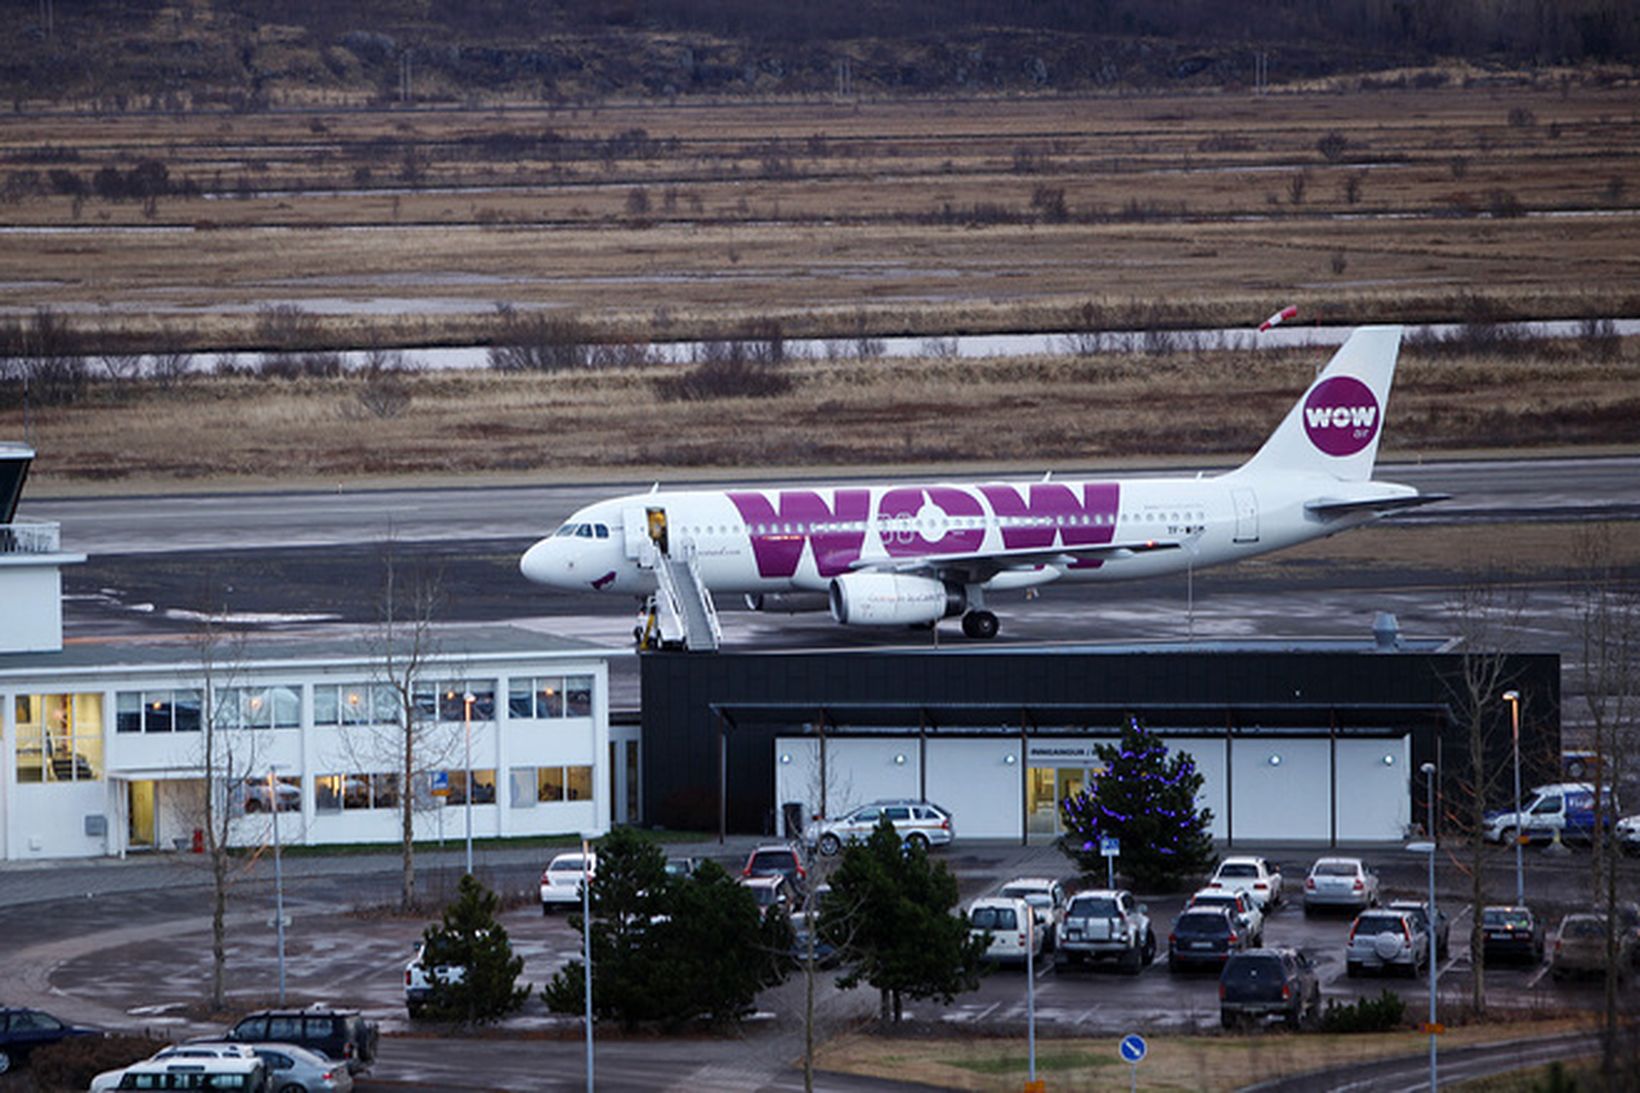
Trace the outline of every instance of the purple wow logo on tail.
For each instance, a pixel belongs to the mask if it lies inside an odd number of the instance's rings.
[[[1370,389],[1358,379],[1348,376],[1334,376],[1317,385],[1305,400],[1302,411],[1304,429],[1312,444],[1323,453],[1336,457],[1351,456],[1365,449],[1377,435],[1381,417],[1378,402]]]

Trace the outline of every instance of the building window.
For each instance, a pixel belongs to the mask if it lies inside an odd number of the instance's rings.
[[[100,780],[103,772],[103,695],[78,694],[18,695],[15,700],[17,782],[67,782]]]
[[[512,775],[513,793],[513,807],[526,807],[530,804],[588,800],[592,800],[592,767],[583,765],[562,767],[514,768]],[[527,792],[532,774],[534,785],[534,799],[521,799]]]
[[[494,769],[476,769],[471,772],[473,789],[472,803],[481,805],[495,803],[496,773]],[[451,770],[446,772],[448,789],[447,803],[453,805],[465,805],[467,801],[467,772],[463,770]]]
[[[197,690],[125,691],[116,693],[116,731],[120,733],[149,733],[198,732],[201,726],[201,693]]]
[[[340,812],[342,807],[342,776],[333,774],[315,777],[315,812]]]
[[[252,776],[231,784],[234,805],[237,811],[247,814],[259,814],[277,810],[282,813],[302,811],[301,778],[292,776],[279,777],[270,784],[269,778]]]
[[[381,724],[394,725],[400,721],[400,709],[397,689],[388,684],[360,683],[322,684],[314,686],[314,725],[319,726],[344,726]]]
[[[512,679],[509,683],[508,704],[509,716],[518,719],[550,719],[591,716],[592,710],[592,676],[549,676]]]
[[[220,727],[229,729],[248,728],[252,729],[299,728],[301,724],[301,698],[300,685],[269,685],[247,687],[225,688],[217,691],[213,716]],[[181,728],[181,704],[178,700],[178,728]]]

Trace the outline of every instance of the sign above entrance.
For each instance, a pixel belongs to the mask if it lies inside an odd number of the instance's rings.
[[[1038,766],[1052,766],[1103,767],[1103,760],[1099,759],[1095,751],[1098,743],[1081,741],[1048,739],[1027,741],[1026,758],[1029,765]]]

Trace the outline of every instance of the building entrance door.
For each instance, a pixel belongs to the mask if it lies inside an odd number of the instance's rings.
[[[127,843],[129,847],[152,847],[156,845],[156,783],[152,781],[134,781],[129,783],[129,798]]]

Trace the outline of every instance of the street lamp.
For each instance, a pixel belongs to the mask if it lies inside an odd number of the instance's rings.
[[[1435,764],[1426,762],[1419,768],[1426,778],[1427,824],[1431,836],[1428,840],[1409,844],[1406,849],[1413,852],[1426,853],[1428,857],[1428,902],[1426,908],[1426,930],[1429,944],[1428,967],[1429,988],[1427,1029],[1429,1034],[1429,1093],[1438,1093],[1437,1042],[1437,990],[1438,976],[1437,921],[1435,874],[1435,858],[1438,845],[1434,838],[1434,778],[1436,771]]]
[[[472,706],[475,700],[474,694],[469,691],[463,694],[464,710],[465,763],[464,787],[465,811],[465,870],[468,875],[473,875],[473,851],[472,804],[474,792],[471,750],[471,730]]]
[[[1510,704],[1513,748],[1515,829],[1514,842],[1516,889],[1515,906],[1524,906],[1522,851],[1522,834],[1520,766],[1519,715],[1519,691],[1509,690],[1500,697]]]
[[[586,1061],[586,1093],[594,1093],[594,1055],[593,1022],[591,923],[590,914],[590,884],[592,879],[590,842],[592,837],[589,833],[582,833],[582,847],[583,956],[584,964],[585,1045]]]
[[[278,786],[275,774],[278,764],[270,764],[267,779],[272,821],[272,836],[274,852],[275,886],[275,918],[278,972],[278,1004],[283,1008],[286,998],[286,958],[285,917],[283,911],[281,845],[279,827],[280,800],[277,792]]]

